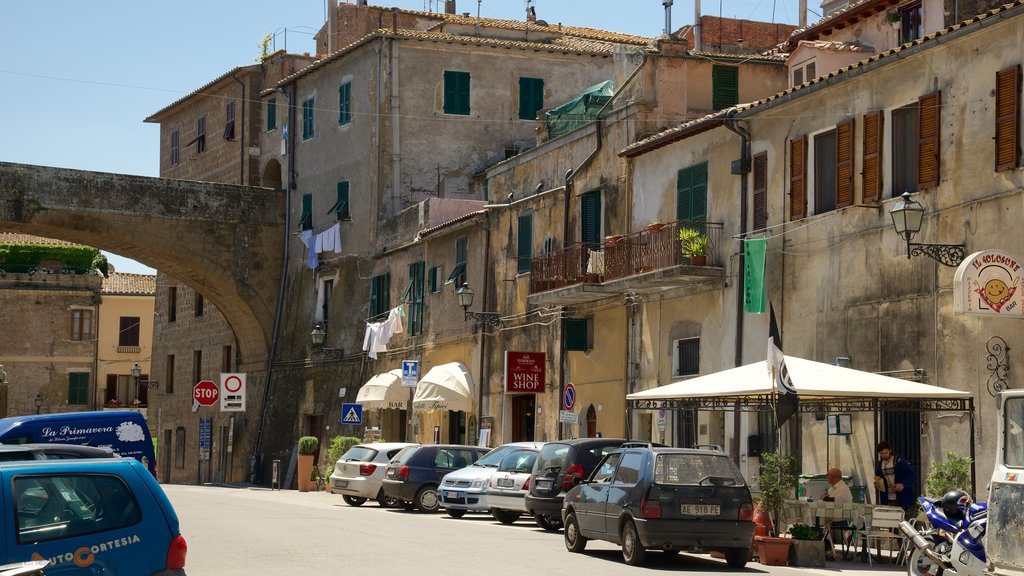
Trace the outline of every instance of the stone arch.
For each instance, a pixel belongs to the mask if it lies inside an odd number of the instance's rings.
[[[277,190],[283,189],[282,171],[280,162],[276,159],[270,159],[264,167],[261,179],[261,187],[270,188]]]

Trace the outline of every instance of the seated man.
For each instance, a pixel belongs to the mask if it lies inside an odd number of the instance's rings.
[[[852,504],[853,500],[852,493],[848,485],[843,481],[841,469],[834,467],[827,472],[827,480],[830,486],[826,493],[822,494],[823,500],[839,503]],[[845,528],[849,527],[849,520],[835,520],[830,525],[829,546],[826,552],[826,558],[832,560],[836,559],[832,543],[838,538],[841,542],[845,542],[844,537]]]

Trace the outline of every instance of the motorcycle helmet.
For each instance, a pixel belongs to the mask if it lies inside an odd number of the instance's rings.
[[[951,490],[942,497],[942,510],[947,519],[953,522],[959,522],[965,518],[965,514],[971,502],[970,496],[962,490]]]

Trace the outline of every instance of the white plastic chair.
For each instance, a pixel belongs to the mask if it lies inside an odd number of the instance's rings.
[[[897,558],[898,563],[901,564],[905,558],[906,544],[905,538],[899,528],[900,523],[904,517],[904,510],[898,507],[890,506],[877,506],[872,509],[871,521],[867,523],[865,517],[861,519],[865,527],[863,536],[866,540],[866,546],[869,565],[873,565],[871,550],[874,546],[881,557],[881,542],[889,542],[890,555],[891,559],[892,543],[899,542],[899,550]]]

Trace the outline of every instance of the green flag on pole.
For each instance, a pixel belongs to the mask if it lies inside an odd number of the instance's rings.
[[[744,247],[744,309],[744,313],[762,314],[766,312],[766,294],[764,280],[765,269],[766,239],[747,239],[743,241]]]

